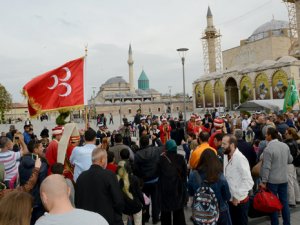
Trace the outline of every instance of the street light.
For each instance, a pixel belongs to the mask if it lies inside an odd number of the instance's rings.
[[[184,67],[185,59],[186,52],[190,49],[186,48],[181,48],[177,49],[177,50],[181,59],[183,71],[183,87],[184,103],[184,125],[186,122],[186,103],[185,88],[185,71]]]

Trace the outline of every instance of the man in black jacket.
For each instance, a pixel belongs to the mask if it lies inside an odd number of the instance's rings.
[[[257,157],[252,145],[244,140],[243,137],[243,131],[240,129],[235,129],[234,132],[234,134],[237,139],[237,147],[240,151],[247,159],[249,163],[250,169],[252,169],[255,165],[257,161]]]
[[[152,218],[153,224],[157,224],[159,221],[160,207],[160,203],[158,187],[158,166],[160,155],[162,152],[162,147],[149,146],[149,137],[146,135],[140,138],[140,150],[135,154],[134,163],[134,169],[135,175],[142,179],[144,183],[143,192],[149,197],[151,197],[152,209]],[[146,222],[150,218],[149,209],[150,208],[146,208]]]
[[[92,164],[89,170],[81,173],[77,180],[75,188],[75,203],[76,207],[98,213],[104,217],[110,225],[123,225],[122,216],[122,212],[124,205],[122,193],[118,183],[117,176],[111,171],[105,169],[107,164],[107,155],[106,150],[99,148],[95,148],[92,153]]]

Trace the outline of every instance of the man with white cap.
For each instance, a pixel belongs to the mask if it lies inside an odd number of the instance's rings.
[[[193,133],[194,132],[195,124],[196,126],[195,119],[196,117],[193,113],[190,118],[190,122],[189,120],[187,127],[187,132],[189,133]]]
[[[200,116],[195,119],[194,134],[198,137],[201,131],[202,131],[201,126],[202,125],[201,121],[201,117]]]
[[[224,124],[224,120],[220,118],[216,118],[215,120],[214,118],[213,124],[215,129],[216,129],[214,133],[211,136],[209,140],[209,144],[212,148],[216,149],[216,147],[214,143],[214,139],[215,137],[218,133],[222,133],[223,131]]]
[[[62,136],[64,128],[61,126],[56,126],[56,127],[52,129],[52,133],[53,139],[49,144],[46,151],[46,155],[45,156],[47,160],[49,165],[48,170],[48,175],[51,174],[51,169],[52,165],[56,163],[57,161],[58,144]]]
[[[166,118],[164,118],[166,117],[162,118],[162,123],[159,127],[160,133],[160,138],[163,145],[170,139],[171,126],[168,123]]]
[[[104,124],[102,122],[98,124],[98,128],[99,128],[97,132],[97,136],[96,145],[100,145],[98,144],[102,143],[102,139],[105,137],[110,137],[110,133],[106,131]]]
[[[139,126],[138,125],[139,132],[139,136],[140,138],[143,134],[143,133],[147,135],[149,134],[149,126],[146,122],[146,118],[144,115],[143,118],[142,116],[140,120],[141,122]]]

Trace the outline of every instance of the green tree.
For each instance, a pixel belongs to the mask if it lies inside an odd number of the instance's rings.
[[[1,123],[4,123],[5,119],[4,114],[12,108],[12,98],[10,94],[3,85],[0,84],[0,109]]]

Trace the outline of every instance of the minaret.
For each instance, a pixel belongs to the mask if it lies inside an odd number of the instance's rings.
[[[217,40],[220,36],[220,35],[214,26],[213,21],[213,16],[211,12],[210,7],[208,7],[207,16],[207,26],[205,30],[204,35],[202,38],[205,42],[205,47],[208,49],[204,49],[207,51],[208,65],[208,72],[211,73],[217,71],[217,57],[218,59],[216,48],[217,50],[218,45]]]
[[[129,53],[128,62],[127,60],[129,67],[129,78],[130,92],[135,92],[134,83],[134,79],[133,66],[134,62],[132,56],[132,52],[131,43],[129,46],[129,51],[128,55]]]

